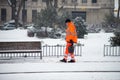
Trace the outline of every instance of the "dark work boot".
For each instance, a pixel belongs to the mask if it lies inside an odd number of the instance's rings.
[[[69,63],[75,63],[75,60],[71,60],[69,61],[67,62]]]
[[[66,64],[67,60],[66,59],[62,59],[62,60],[59,61],[61,62],[65,62]]]

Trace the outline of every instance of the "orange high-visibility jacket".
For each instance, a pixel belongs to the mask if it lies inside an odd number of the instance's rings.
[[[67,23],[68,25],[66,31],[66,42],[69,42],[71,40],[75,43],[77,43],[77,37],[76,28],[73,22],[69,22]]]

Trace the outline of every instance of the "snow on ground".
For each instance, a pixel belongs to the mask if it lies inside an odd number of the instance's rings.
[[[84,46],[82,52],[82,57],[76,57],[77,61],[120,61],[120,58],[118,57],[103,57],[103,48],[104,44],[110,44],[110,42],[109,41],[111,36],[114,36],[113,33],[106,33],[103,32],[99,33],[90,33],[84,37],[86,38],[84,39],[78,39],[78,43],[84,44]],[[57,44],[61,45],[65,45],[66,43],[64,39],[58,39],[44,38],[40,39],[35,37],[28,37],[27,34],[27,30],[26,30],[14,29],[16,30],[0,31],[0,40],[1,42],[8,41],[41,41],[42,43],[42,45],[57,45]],[[47,63],[49,60],[48,58],[47,60],[48,56],[47,58],[43,58]],[[53,57],[52,59],[50,58],[50,62],[55,62]]]
[[[17,29],[13,30],[2,30],[4,31],[0,30],[0,42],[11,41],[40,41],[40,39],[35,38],[37,37],[32,37],[32,38],[27,36],[27,30],[24,30]]]
[[[120,67],[119,69],[120,63],[71,63],[73,64],[65,63],[31,63],[33,64],[29,63],[20,63],[18,64],[1,64],[0,67],[1,65],[0,72],[0,80],[74,80],[72,79],[77,80],[82,80],[80,79],[85,80],[120,80],[120,73],[116,71],[120,71]],[[96,72],[93,71],[98,71]],[[109,72],[110,71],[112,72]]]
[[[0,63],[0,80],[120,80],[120,58],[118,57],[103,57],[103,48],[104,44],[110,44],[109,40],[112,35],[113,37],[113,34],[111,33],[88,33],[90,34],[86,35],[85,39],[79,39],[78,42],[82,44],[84,44],[82,55],[83,56],[76,56],[76,63],[62,63],[58,62],[59,60],[63,58],[64,57],[55,58],[57,57],[43,57],[43,59],[41,60],[37,58],[38,59],[26,59],[28,58],[22,59],[3,60],[0,60],[0,62],[3,62],[1,65]],[[22,30],[16,29],[18,30],[0,31],[0,40],[1,42],[6,41],[42,41],[42,45],[48,44],[50,45],[65,44],[65,43],[64,39],[53,39],[47,38],[41,39],[34,37],[33,38],[27,37],[27,32],[26,30]],[[3,61],[9,61],[6,63],[4,63],[5,62]]]

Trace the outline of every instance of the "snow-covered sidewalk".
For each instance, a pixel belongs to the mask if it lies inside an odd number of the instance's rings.
[[[79,79],[86,80],[120,80],[120,63],[118,62],[87,62],[81,62],[79,63],[22,63],[6,64],[0,64],[0,80],[74,80],[81,80]]]
[[[21,63],[17,64],[19,63],[11,64],[0,64],[0,74],[4,73],[8,74],[6,73],[25,73],[34,72],[32,73],[36,72],[40,73],[44,72],[42,73],[46,72],[44,73],[54,72],[52,73],[57,72],[55,73],[59,72],[63,72],[61,71],[68,72],[85,72],[83,71],[94,72],[94,71],[97,72],[95,71],[102,72],[115,72],[119,71],[120,73],[120,62],[81,62],[79,63],[31,63],[33,64],[29,63]]]

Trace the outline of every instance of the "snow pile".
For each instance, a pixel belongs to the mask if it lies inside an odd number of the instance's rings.
[[[2,31],[1,29],[0,34],[0,42],[9,41],[39,41],[41,40],[35,37],[31,37],[33,38],[27,36],[27,30],[22,29],[24,30],[18,29],[14,29],[16,30],[4,30]]]

